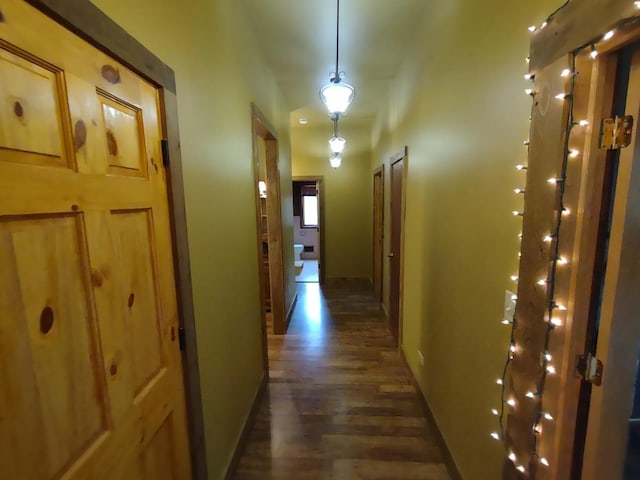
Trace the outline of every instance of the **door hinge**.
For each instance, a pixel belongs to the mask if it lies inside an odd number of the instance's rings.
[[[615,150],[627,147],[631,144],[634,119],[632,116],[617,117],[603,119],[601,123],[600,138],[600,148],[607,150]]]
[[[581,354],[576,356],[576,364],[575,371],[577,376],[585,381],[597,386],[601,386],[604,366],[602,362],[590,353]]]
[[[179,346],[179,347],[181,351],[185,351],[186,349],[186,334],[184,326],[180,326],[178,330]]]
[[[166,167],[168,167],[170,163],[169,155],[169,151],[168,140],[166,139],[162,139],[161,142],[161,149],[163,165]]]

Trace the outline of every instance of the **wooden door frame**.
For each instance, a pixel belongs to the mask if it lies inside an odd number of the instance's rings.
[[[324,184],[324,176],[292,176],[292,182],[308,181],[312,182],[316,182],[319,194],[318,212],[319,232],[319,241],[320,245],[319,252],[319,261],[320,265],[319,272],[319,284],[324,284],[326,276],[325,249],[325,210],[324,197],[325,193]]]
[[[372,171],[373,179],[373,183],[372,187],[373,195],[373,244],[373,248],[372,252],[374,256],[372,269],[373,277],[373,285],[375,291],[375,259],[376,243],[377,239],[375,237],[375,204],[376,200],[375,193],[375,177],[380,175],[381,179],[380,203],[382,207],[380,214],[381,229],[380,230],[381,237],[380,239],[381,243],[380,254],[381,270],[380,285],[379,300],[382,305],[384,292],[384,221],[385,217],[384,212],[384,206],[385,196],[384,192],[385,188],[385,165],[383,164]],[[378,295],[378,292],[374,291],[374,295]]]
[[[406,207],[406,197],[408,170],[408,146],[405,146],[402,150],[393,155],[390,159],[390,192],[393,176],[393,165],[403,160],[402,179],[402,188],[400,214],[400,253],[398,303],[398,349],[402,351],[403,319],[404,276],[404,267],[405,261],[404,257],[405,251],[405,229]],[[391,234],[392,222],[390,222],[389,249],[391,246]],[[392,220],[392,209],[390,208],[390,216]],[[389,288],[389,297],[391,294],[391,288]],[[392,195],[390,193],[389,200],[391,201]]]
[[[162,115],[162,133],[167,142],[163,147],[170,163],[166,166],[167,185],[178,310],[181,328],[184,333],[183,368],[189,428],[191,461],[193,478],[199,480],[207,480],[207,471],[204,427],[192,288],[185,203],[183,175],[178,120],[175,72],[88,0],[24,0],[28,3],[87,42],[132,70],[158,88],[160,96],[160,111]]]
[[[267,198],[266,202],[268,230],[268,245],[271,310],[273,319],[273,326],[274,334],[279,335],[285,334],[287,330],[285,300],[282,219],[282,210],[280,188],[279,159],[278,141],[274,129],[255,104],[251,104],[254,183],[254,192],[258,191],[260,155],[258,137],[264,141],[266,152],[266,170]],[[263,333],[265,369],[268,365],[267,354],[266,311],[264,307],[266,295],[266,287],[262,273],[259,274]],[[262,239],[260,233],[260,213],[259,198],[256,194],[256,215],[258,230],[257,235],[259,263],[262,269]]]
[[[552,428],[545,423],[541,456],[549,455],[550,467],[538,467],[530,448],[532,403],[523,394],[538,374],[519,363],[510,373],[509,394],[526,407],[510,412],[505,435],[510,447],[531,469],[529,478],[562,480],[570,478],[573,453],[576,447],[575,434],[580,384],[575,375],[575,354],[584,352],[595,259],[601,196],[607,152],[599,149],[599,119],[610,116],[613,93],[602,88],[616,76],[616,65],[612,53],[640,38],[640,33],[631,20],[640,17],[640,11],[630,2],[619,0],[583,0],[579,2],[567,2],[547,19],[545,27],[533,35],[530,54],[530,71],[535,77],[536,88],[562,88],[560,73],[576,50],[596,43],[599,54],[595,61],[588,58],[588,51],[577,59],[580,75],[576,76],[576,88],[573,93],[575,118],[588,120],[591,126],[573,133],[571,139],[580,149],[581,159],[569,161],[567,183],[568,198],[577,214],[574,226],[566,227],[561,236],[570,264],[565,267],[563,280],[553,295],[561,294],[566,307],[566,320],[551,341],[551,349],[557,348],[554,357],[558,362],[558,376],[546,386],[542,406],[554,416]],[[568,110],[565,105],[555,103],[543,115],[534,107],[526,191],[523,246],[519,277],[517,317],[519,326],[513,340],[524,350],[515,359],[537,359],[544,345],[532,346],[531,338],[539,338],[536,329],[542,324],[543,316],[539,314],[538,296],[531,286],[539,276],[540,264],[547,261],[540,256],[542,239],[549,231],[549,223],[540,212],[542,202],[538,202],[533,216],[528,214],[527,198],[549,198],[548,193],[538,194],[541,188],[549,189],[545,181],[550,171],[555,171],[566,153]],[[516,470],[513,462],[505,459],[504,479],[524,478]],[[617,28],[615,36],[607,41],[600,41],[611,28]]]

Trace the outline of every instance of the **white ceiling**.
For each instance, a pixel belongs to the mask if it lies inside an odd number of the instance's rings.
[[[273,70],[292,115],[292,127],[300,116],[310,118],[310,127],[324,121],[331,128],[326,110],[319,98],[319,90],[329,79],[330,73],[335,70],[336,24],[336,0],[241,0],[267,62]],[[426,0],[340,0],[340,70],[346,73],[346,81],[356,87],[356,96],[342,125],[349,123],[371,123],[387,98],[391,82],[413,39],[417,37],[430,3]]]

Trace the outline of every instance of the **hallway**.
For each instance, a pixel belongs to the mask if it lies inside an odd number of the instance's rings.
[[[283,337],[269,336],[270,381],[259,408],[256,420],[236,473],[235,479],[400,479],[449,480],[435,430],[425,417],[420,402],[374,298],[367,284],[339,282],[320,289],[319,284],[298,284],[298,301],[287,335]]]

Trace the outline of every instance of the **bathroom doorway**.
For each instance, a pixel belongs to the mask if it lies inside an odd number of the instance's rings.
[[[324,231],[323,227],[324,211],[323,177],[293,177],[293,184],[294,245],[294,261],[297,283],[323,283],[324,277]]]

